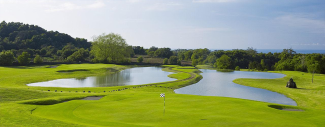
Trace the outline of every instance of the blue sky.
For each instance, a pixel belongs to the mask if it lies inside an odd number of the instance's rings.
[[[103,33],[118,33],[131,45],[139,45],[147,48],[151,46],[178,48],[187,48],[232,49],[245,49],[248,47],[253,47],[259,49],[281,49],[285,48],[302,49],[325,49],[325,0],[69,0],[0,0],[0,20],[19,22],[38,25],[48,30],[52,30],[66,33],[74,37],[84,38],[91,40],[94,35],[99,35]]]

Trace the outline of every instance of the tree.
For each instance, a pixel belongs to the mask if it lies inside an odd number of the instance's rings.
[[[180,66],[182,65],[181,60],[178,59],[177,61],[177,65],[181,65]]]
[[[318,62],[316,62],[308,66],[308,70],[311,74],[312,72],[312,84],[313,82],[314,74],[319,65]]]
[[[86,60],[87,57],[89,57],[89,51],[82,48],[81,48],[77,51],[76,51],[66,59],[69,61],[72,62],[74,61],[75,62],[83,61],[82,62]]]
[[[24,52],[20,55],[19,55],[17,59],[18,59],[19,64],[24,65],[26,65],[30,63],[30,57],[29,59],[30,55],[29,56],[28,52]]]
[[[166,65],[168,64],[168,58],[166,58],[163,60],[163,64]]]
[[[194,67],[198,65],[198,61],[199,60],[195,59],[193,60],[192,61],[192,66]]]
[[[41,57],[39,56],[41,55],[36,55],[34,59],[34,63],[37,64],[43,63],[43,61]]]
[[[143,57],[141,56],[137,58],[137,61],[140,63],[142,63],[143,59]]]
[[[216,60],[216,64],[218,69],[230,69],[231,65],[231,58],[230,57],[226,55],[222,55],[219,59]]]
[[[266,69],[266,68],[264,59],[261,59],[261,64],[260,62],[261,67],[260,65],[261,69],[262,70]]]
[[[99,62],[110,63],[120,63],[125,60],[123,59],[126,57],[130,57],[130,55],[128,51],[127,50],[128,46],[124,39],[118,34],[111,33],[106,35],[104,34],[100,35],[94,38],[91,49],[91,52],[94,56]]]
[[[177,63],[177,57],[175,56],[171,56],[169,59],[169,64],[174,65],[178,64]]]
[[[9,66],[7,65],[12,65],[12,64],[15,59],[13,52],[8,50],[9,51],[2,51],[0,54],[0,65],[4,65]]]

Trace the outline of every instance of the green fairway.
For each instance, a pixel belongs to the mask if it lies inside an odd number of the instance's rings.
[[[130,67],[126,66],[109,64],[72,64],[70,65],[60,65],[55,68],[46,68],[50,66],[20,67],[0,67],[0,126],[111,126],[220,126],[325,126],[325,110],[324,105],[325,89],[325,75],[316,75],[313,84],[311,82],[311,75],[306,73],[298,72],[282,72],[288,76],[280,79],[236,79],[234,82],[245,85],[267,89],[281,93],[293,99],[298,103],[298,107],[286,107],[300,109],[305,111],[287,111],[270,108],[269,105],[280,105],[270,103],[232,98],[175,94],[172,90],[197,82],[202,78],[199,74],[199,70],[192,67],[168,66],[162,70],[176,72],[168,76],[178,80],[174,81],[133,86],[100,87],[90,88],[66,88],[44,87],[29,87],[24,84],[63,78],[69,78],[74,77],[81,78],[89,76],[98,75],[115,72]],[[285,83],[292,77],[300,89],[290,89],[285,87]],[[87,96],[105,96],[99,100],[74,100]],[[160,93],[166,93],[166,110],[164,115],[164,99],[159,96]],[[91,93],[82,93],[83,90],[92,91]],[[107,92],[120,89],[122,91]],[[58,89],[58,93],[53,91]],[[57,71],[64,71],[64,73]]]

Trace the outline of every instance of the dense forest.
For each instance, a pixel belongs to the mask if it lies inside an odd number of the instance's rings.
[[[134,46],[128,45],[120,35],[111,33],[107,35],[103,34],[96,37],[92,43],[82,38],[74,38],[67,34],[56,32],[58,31],[48,31],[36,25],[32,25],[15,22],[8,22],[2,21],[0,25],[0,55],[0,65],[8,66],[18,62],[20,65],[37,64],[45,62],[65,62],[69,63],[74,62],[93,62],[126,64],[130,64],[130,57],[134,57],[139,58],[138,61],[140,64],[143,60],[142,56],[164,59],[161,64],[174,64],[183,65],[184,62],[190,62],[192,66],[201,65],[210,65],[219,69],[236,69],[234,70],[245,69],[262,71],[273,70],[286,70],[310,72],[325,73],[325,54],[301,54],[297,53],[292,49],[283,49],[283,51],[279,53],[258,53],[254,48],[227,50],[228,51],[220,50],[212,51],[208,49],[195,49],[191,50],[187,49],[180,49],[172,50],[166,47],[160,48],[153,46],[147,49],[140,46]],[[119,42],[108,42],[102,40],[114,40]]]

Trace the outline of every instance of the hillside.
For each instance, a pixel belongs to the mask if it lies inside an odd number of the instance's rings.
[[[57,31],[48,31],[39,26],[35,25],[31,25],[18,22],[8,22],[2,21],[0,24],[0,51],[5,50],[9,50],[16,49],[14,50],[25,49],[41,49],[49,46],[53,46],[55,49],[59,50],[69,43],[79,48],[83,48],[88,49],[91,45],[91,43],[86,40],[87,39],[79,38],[74,38],[69,35],[64,33],[60,33]]]

